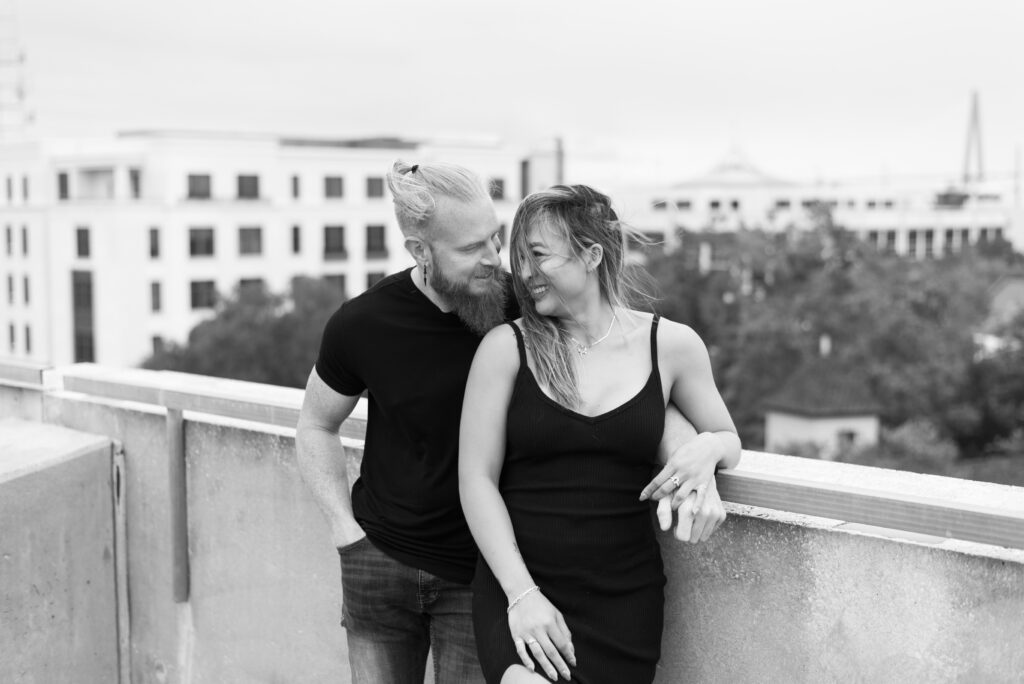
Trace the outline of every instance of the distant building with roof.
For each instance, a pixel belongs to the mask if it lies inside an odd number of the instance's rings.
[[[194,325],[213,315],[217,298],[240,288],[266,285],[272,292],[285,292],[294,276],[325,277],[337,287],[338,301],[357,295],[386,274],[410,265],[384,179],[395,158],[418,162],[437,160],[465,164],[490,181],[500,224],[508,231],[517,202],[525,191],[550,184],[550,158],[542,161],[540,175],[530,165],[530,152],[495,140],[435,141],[390,137],[334,139],[252,134],[161,131],[134,131],[103,139],[35,139],[23,135],[0,143],[0,355],[52,364],[90,361],[115,366],[134,366],[168,342],[183,343]]]
[[[1024,212],[1011,201],[1009,189],[993,182],[976,181],[965,189],[936,187],[933,181],[887,180],[819,182],[795,182],[781,179],[756,167],[739,150],[732,150],[723,161],[701,176],[666,186],[635,189],[620,193],[628,208],[625,218],[653,238],[663,239],[670,250],[680,245],[679,233],[732,232],[747,228],[775,233],[812,228],[819,219],[821,209],[828,209],[835,224],[853,232],[877,249],[920,258],[930,258],[961,251],[965,246],[1005,239],[1012,243],[1024,241]],[[722,261],[714,254],[701,260],[705,263]]]
[[[796,370],[777,392],[762,403],[765,410],[765,450],[782,453],[813,444],[819,456],[830,460],[852,448],[875,445],[879,442],[881,405],[874,398],[866,380],[859,370],[830,356],[821,356],[809,360]]]

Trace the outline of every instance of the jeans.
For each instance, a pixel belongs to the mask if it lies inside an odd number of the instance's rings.
[[[484,680],[477,657],[471,614],[472,598],[470,587],[443,579],[424,571],[407,566],[389,557],[365,538],[339,550],[343,593],[342,625],[346,628],[353,684],[423,684],[428,650],[433,650],[434,684],[483,684]]]

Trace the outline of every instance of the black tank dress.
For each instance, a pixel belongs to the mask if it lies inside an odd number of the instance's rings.
[[[543,393],[528,366],[522,333],[513,323],[521,361],[507,415],[506,455],[498,487],[508,510],[522,558],[544,595],[562,612],[572,634],[578,666],[570,668],[573,682],[581,684],[621,683],[638,684],[652,681],[660,655],[665,578],[649,502],[638,501],[639,493],[651,478],[664,425],[664,402],[657,360],[657,316],[650,327],[652,370],[645,386],[624,404],[592,418],[565,408]],[[504,592],[481,555],[475,572],[473,621],[480,659],[488,684],[498,684],[509,665],[521,664],[509,631]]]

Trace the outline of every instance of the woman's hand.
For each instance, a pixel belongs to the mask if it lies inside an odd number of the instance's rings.
[[[675,449],[662,469],[642,491],[639,500],[653,499],[657,501],[670,496],[679,500],[672,508],[678,508],[691,492],[697,492],[698,498],[694,506],[699,509],[703,502],[707,483],[713,480],[715,469],[725,451],[725,446],[715,433],[705,432]]]
[[[561,613],[538,591],[533,591],[521,599],[509,612],[508,619],[509,627],[515,646],[524,666],[534,672],[536,661],[552,681],[557,681],[559,674],[567,680],[571,679],[568,665],[576,666],[576,662],[570,632]]]
[[[691,492],[679,504],[676,497],[665,497],[658,501],[657,515],[661,531],[667,531],[672,525],[673,511],[678,509],[678,518],[675,533],[677,539],[695,544],[708,539],[726,518],[726,512],[718,493],[715,479],[713,476],[704,490],[703,504],[697,504],[698,495],[697,491]]]

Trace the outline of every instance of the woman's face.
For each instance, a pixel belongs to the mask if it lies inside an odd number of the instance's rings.
[[[551,226],[548,220],[542,218],[534,222],[527,231],[527,248],[534,259],[523,259],[520,271],[520,276],[539,314],[549,316],[565,315],[586,294],[587,288],[588,271],[582,259],[573,255],[571,246],[558,230]]]

